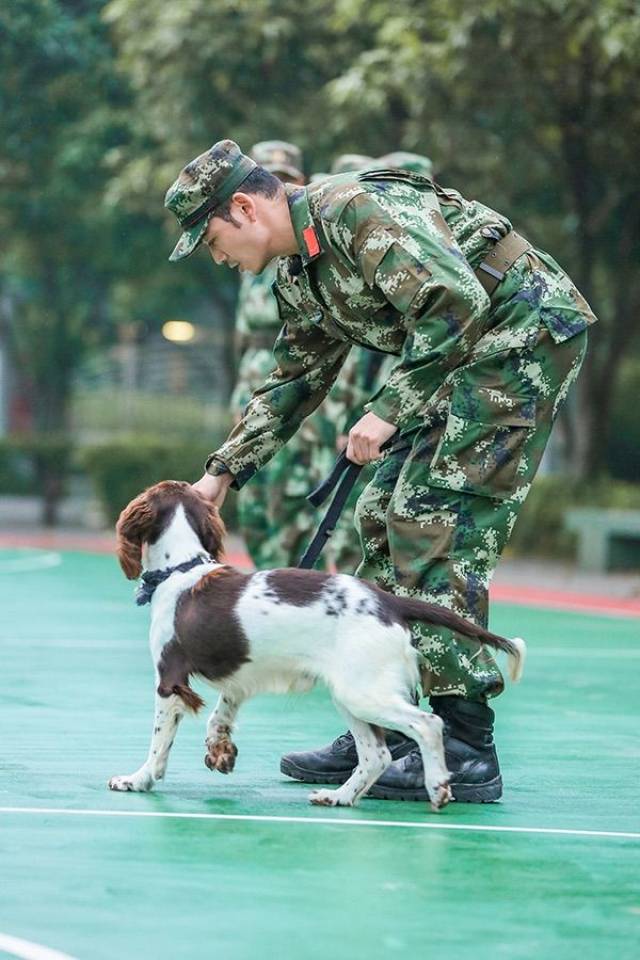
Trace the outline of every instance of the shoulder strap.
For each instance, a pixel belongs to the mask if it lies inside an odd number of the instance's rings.
[[[398,170],[387,168],[376,169],[363,171],[357,174],[356,178],[360,181],[392,180],[408,183],[415,186],[424,187],[429,186],[433,188],[434,182],[431,177],[410,171]]]

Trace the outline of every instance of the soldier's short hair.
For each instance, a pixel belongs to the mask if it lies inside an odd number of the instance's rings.
[[[254,195],[258,194],[272,200],[283,188],[281,179],[258,165],[248,176],[238,188],[238,192]],[[214,215],[239,227],[241,225],[234,218],[231,212],[232,196],[216,209]]]

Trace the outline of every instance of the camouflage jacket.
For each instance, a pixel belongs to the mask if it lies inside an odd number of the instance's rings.
[[[234,474],[234,486],[239,489],[289,438],[329,392],[353,343],[399,357],[383,387],[366,407],[401,430],[417,426],[430,398],[450,372],[458,368],[490,327],[491,301],[473,272],[495,241],[490,237],[503,236],[512,228],[508,220],[489,208],[414,173],[381,170],[330,177],[304,188],[287,187],[291,216],[300,254],[279,259],[275,291],[283,327],[273,350],[277,367],[255,394],[242,420],[206,463],[221,462]],[[561,292],[577,303],[576,311],[559,317],[554,339],[563,340],[581,331],[595,318],[574,286]],[[559,284],[568,279],[556,265],[558,280],[535,290],[535,303],[540,318],[552,326]]]

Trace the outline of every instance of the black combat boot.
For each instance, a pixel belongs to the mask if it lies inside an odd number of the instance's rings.
[[[329,745],[314,751],[290,753],[281,758],[280,769],[282,773],[294,779],[309,783],[334,784],[342,784],[348,779],[357,764],[357,754],[352,733],[348,732],[340,736]],[[385,731],[387,745],[394,760],[404,756],[415,745],[413,741],[394,731]]]
[[[451,775],[450,784],[454,800],[478,803],[498,801],[502,794],[502,782],[493,737],[494,712],[487,704],[466,700],[458,696],[431,697],[430,704],[434,712],[444,720],[444,740],[446,765]],[[419,749],[415,747],[402,758],[393,763],[370,790],[368,796],[383,799],[416,800],[427,800],[427,794],[424,785],[423,767]]]

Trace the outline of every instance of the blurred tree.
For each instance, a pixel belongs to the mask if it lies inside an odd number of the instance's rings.
[[[0,9],[0,60],[2,67],[0,114],[0,189],[1,201],[0,226],[9,243],[1,274],[6,339],[20,375],[30,384],[35,433],[63,435],[68,431],[68,401],[72,374],[88,345],[95,341],[108,322],[104,289],[116,253],[114,217],[102,209],[99,197],[108,176],[101,163],[106,146],[119,136],[118,108],[123,105],[121,84],[113,76],[108,38],[98,16],[100,5],[93,0],[66,3],[53,0],[19,0]],[[62,484],[63,464],[50,459],[41,479],[45,497],[45,522],[53,522]]]
[[[0,8],[0,227],[7,247],[0,272],[3,338],[32,400],[33,431],[42,437],[65,437],[69,429],[69,400],[73,376],[88,349],[113,336],[117,322],[142,325],[162,317],[162,312],[202,292],[189,274],[158,276],[166,251],[158,249],[160,211],[131,210],[107,193],[118,151],[131,140],[129,96],[126,79],[117,73],[108,29],[101,20],[102,0],[17,0]],[[41,472],[45,523],[53,523],[68,460],[49,456]]]
[[[637,3],[620,0],[539,0],[486,0],[481,6],[455,0],[308,0],[302,11],[298,0],[183,0],[175,5],[155,0],[14,0],[0,9],[0,224],[7,249],[0,274],[5,325],[14,356],[34,385],[37,430],[63,433],[68,424],[68,396],[73,372],[87,350],[121,323],[141,329],[158,324],[168,313],[185,316],[204,295],[218,302],[231,325],[236,277],[197,254],[177,269],[165,262],[178,231],[162,208],[162,196],[184,162],[222,136],[233,136],[246,148],[256,140],[277,137],[294,140],[305,150],[308,170],[326,169],[332,156],[345,150],[377,155],[397,147],[433,155],[442,180],[497,207],[570,270],[601,316],[582,381],[582,437],[574,459],[586,473],[603,467],[620,359],[636,347],[640,320],[639,207],[635,168],[640,126],[640,11]]]
[[[330,155],[349,148],[375,155],[397,147],[434,155],[442,180],[497,207],[566,266],[603,319],[592,335],[592,345],[581,381],[582,401],[575,405],[573,465],[584,475],[604,469],[613,393],[621,359],[636,342],[640,321],[640,199],[635,172],[640,126],[640,6],[627,0],[548,0],[486,0],[480,5],[450,0],[308,0],[302,17],[297,0],[185,0],[177,6],[158,0],[112,0],[107,9],[146,124],[159,143],[159,154],[136,160],[128,176],[166,162],[165,183],[170,181],[169,169],[222,136],[234,136],[246,148],[253,140],[277,136],[295,140],[305,149],[313,170],[325,168]]]
[[[350,0],[353,17],[378,16],[376,44],[356,57],[351,67],[331,84],[336,130],[358,131],[363,143],[380,117],[406,147],[422,144],[435,157],[443,179],[503,211],[540,246],[549,248],[572,275],[603,320],[592,332],[592,343],[580,382],[582,401],[574,406],[575,446],[570,460],[583,476],[604,471],[612,419],[612,400],[622,360],[633,346],[638,347],[640,328],[640,199],[636,171],[640,132],[640,5],[626,0],[543,0],[487,0],[478,6],[461,0],[397,0],[388,18],[379,15],[387,3]]]

